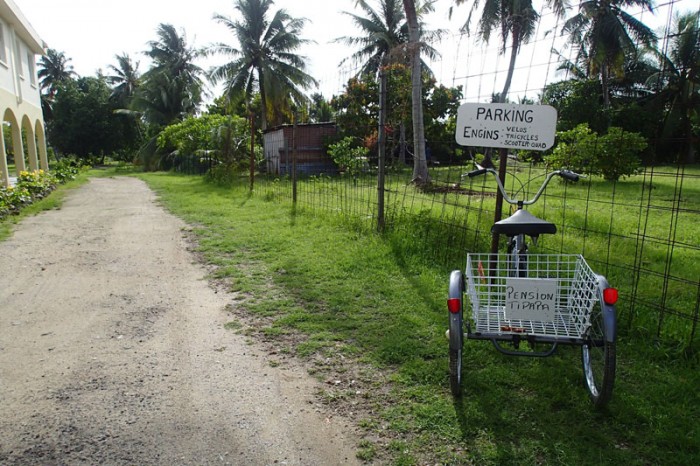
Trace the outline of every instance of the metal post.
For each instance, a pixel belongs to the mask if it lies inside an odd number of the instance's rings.
[[[378,136],[378,177],[377,186],[378,194],[377,205],[378,209],[377,216],[377,230],[382,233],[385,228],[385,150],[386,142],[385,131],[386,109],[386,75],[382,59],[382,65],[379,70],[379,101]]]
[[[254,143],[254,116],[252,112],[250,114],[251,142],[250,151],[250,164],[249,168],[250,172],[249,176],[250,178],[250,192],[253,192],[254,185],[255,171],[255,166]]]
[[[297,175],[296,171],[297,149],[296,133],[297,131],[297,117],[295,113],[293,120],[292,146],[292,172],[293,204],[296,205],[297,201]]]

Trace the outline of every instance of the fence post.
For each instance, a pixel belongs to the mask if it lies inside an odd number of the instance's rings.
[[[292,190],[293,204],[296,205],[297,201],[297,175],[296,170],[297,148],[296,134],[297,130],[297,117],[295,113],[293,119],[292,144]]]
[[[251,112],[249,116],[250,120],[251,135],[250,158],[249,170],[250,172],[250,191],[252,194],[254,187],[255,170],[254,149],[254,114]]]
[[[377,207],[377,230],[382,233],[385,228],[385,148],[386,144],[385,131],[386,99],[386,77],[383,60],[379,70],[379,106],[378,129],[378,154]]]

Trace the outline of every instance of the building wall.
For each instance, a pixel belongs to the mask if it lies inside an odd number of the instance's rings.
[[[3,123],[11,128],[10,140],[0,139],[0,185],[9,185],[9,173],[6,161],[6,146],[10,141],[13,148],[16,171],[41,169],[48,170],[48,162],[46,150],[45,129],[41,107],[41,99],[36,64],[37,56],[44,54],[44,44],[12,0],[0,0],[0,113]],[[26,134],[27,148],[23,145],[22,132]]]
[[[336,171],[335,165],[325,151],[324,146],[325,138],[336,134],[336,126],[332,123],[325,123],[321,124],[301,124],[296,126],[296,135],[294,135],[294,127],[289,125],[273,128],[264,134],[264,150],[268,173],[278,175],[290,174],[292,167],[293,141],[296,140],[296,165],[298,173],[310,174],[331,173]]]

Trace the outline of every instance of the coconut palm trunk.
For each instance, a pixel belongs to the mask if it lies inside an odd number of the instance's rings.
[[[427,166],[427,162],[425,154],[425,145],[424,124],[422,100],[422,84],[419,35],[420,37],[416,10],[414,0],[403,0],[408,25],[409,37],[409,41],[408,45],[411,61],[412,97],[413,136],[414,144],[414,160],[413,181],[418,184],[424,184],[430,182]]]

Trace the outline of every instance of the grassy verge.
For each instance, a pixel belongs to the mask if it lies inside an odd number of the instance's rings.
[[[697,464],[700,459],[700,435],[697,428],[700,378],[695,362],[668,359],[645,341],[623,338],[619,343],[619,369],[614,398],[606,412],[593,411],[583,386],[579,351],[565,348],[556,355],[541,361],[500,356],[487,343],[468,341],[465,350],[465,396],[457,402],[450,397],[447,379],[446,306],[447,271],[408,254],[400,239],[359,234],[325,217],[315,217],[263,196],[250,196],[245,187],[226,189],[205,185],[200,178],[161,174],[140,175],[158,193],[165,206],[192,225],[204,258],[217,266],[215,277],[225,280],[240,298],[233,306],[244,314],[232,314],[231,331],[247,331],[275,346],[270,364],[282,364],[285,357],[300,357],[327,387],[320,395],[333,408],[354,418],[365,432],[357,456],[371,462],[407,464]]]

